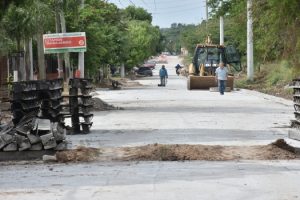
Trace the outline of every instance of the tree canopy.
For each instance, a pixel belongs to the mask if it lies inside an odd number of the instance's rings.
[[[67,32],[86,32],[87,40],[87,50],[85,58],[85,65],[87,70],[91,73],[98,69],[100,65],[111,64],[115,65],[124,64],[129,68],[139,64],[150,56],[155,54],[160,48],[159,44],[161,37],[158,27],[151,26],[152,18],[151,14],[142,8],[131,6],[124,9],[120,9],[115,5],[105,0],[86,0],[83,7],[80,0],[31,0],[27,1],[2,1],[2,11],[0,17],[0,51],[3,54],[8,54],[17,50],[20,50],[28,38],[35,38],[36,34],[55,33],[55,15],[58,11],[64,13],[67,28]],[[72,57],[73,63],[77,61],[77,57]]]

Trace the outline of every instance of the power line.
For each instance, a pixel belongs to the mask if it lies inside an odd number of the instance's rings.
[[[177,3],[182,3],[182,1],[166,0],[168,1],[164,0],[166,1],[159,1],[158,5],[159,3],[159,5],[164,4],[168,4],[168,5],[172,4],[173,5]],[[188,2],[192,5],[194,5],[193,1],[194,2],[196,1],[194,0],[186,0],[183,2]]]
[[[139,0],[146,6],[148,6],[148,4],[143,0]]]
[[[194,8],[196,6],[192,6],[188,4],[184,4],[180,5],[173,6],[163,7],[159,7],[158,10],[170,10],[171,7],[171,9],[174,8],[179,8],[181,9],[184,8],[182,9],[187,8],[192,8],[190,7]]]
[[[133,6],[137,6],[130,0],[129,1]]]
[[[183,11],[188,11],[197,9],[197,10],[203,7],[192,7],[194,8],[189,8],[177,10],[172,10],[170,11],[166,10],[163,12],[153,12],[153,14],[157,14],[172,13],[181,13]]]
[[[123,7],[124,7],[123,2],[122,4],[121,0],[119,0],[120,5]]]

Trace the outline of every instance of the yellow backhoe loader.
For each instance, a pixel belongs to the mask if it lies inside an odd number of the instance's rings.
[[[215,79],[215,71],[221,61],[227,66],[229,71],[235,70],[236,71],[241,71],[240,57],[236,49],[232,46],[224,47],[226,46],[212,44],[211,40],[208,38],[205,44],[199,44],[196,46],[193,61],[189,66],[189,73],[187,83],[187,87],[189,90],[196,89],[209,89],[213,87],[217,87],[217,83]],[[234,76],[228,76],[227,87],[233,89],[234,80]]]

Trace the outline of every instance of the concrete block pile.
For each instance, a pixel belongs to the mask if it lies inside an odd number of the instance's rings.
[[[13,83],[11,109],[13,116],[12,122],[2,129],[0,133],[0,151],[13,151],[36,150],[45,150],[50,149],[61,150],[67,148],[67,143],[65,140],[66,131],[63,122],[63,118],[60,113],[61,109],[63,83],[63,79],[57,79],[55,80],[31,81],[17,82]]]
[[[89,95],[92,89],[92,79],[73,78],[75,79],[69,79],[69,116],[71,117],[72,129],[72,130],[68,132],[71,134],[86,134],[90,132],[90,129],[92,125],[92,121],[93,115],[91,112],[93,108],[92,96],[90,95]]]
[[[294,110],[295,119],[293,120],[291,120],[291,130],[289,130],[289,137],[293,139],[300,140],[300,79],[294,79],[291,86],[289,87],[293,88],[293,94]]]

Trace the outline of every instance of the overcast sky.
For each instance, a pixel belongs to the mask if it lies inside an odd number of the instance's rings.
[[[134,5],[137,7],[142,7],[152,14],[153,19],[152,24],[157,25],[162,28],[170,27],[171,23],[195,24],[199,24],[202,20],[206,18],[205,5],[205,0],[107,0],[111,3],[115,3],[119,8],[124,8],[130,5]]]

